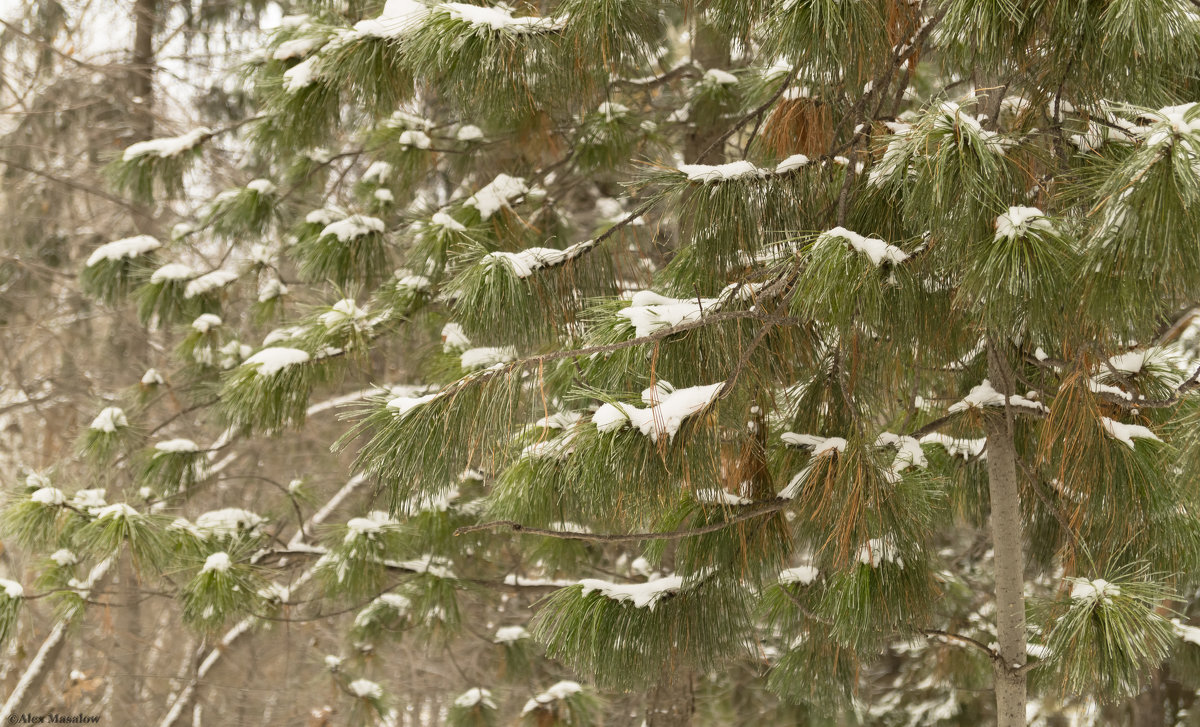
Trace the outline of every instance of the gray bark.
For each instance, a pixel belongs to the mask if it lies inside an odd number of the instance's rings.
[[[1016,453],[1011,415],[1006,409],[1002,416],[991,412],[985,419],[991,515],[990,520],[993,541],[997,630],[1001,663],[995,665],[995,689],[998,727],[1023,727],[1026,723],[1026,677],[1019,669],[1026,661],[1026,649],[1023,550],[1023,527],[1020,508]],[[994,388],[1006,396],[1014,394],[1011,372],[996,344],[988,343],[988,364],[989,378]]]

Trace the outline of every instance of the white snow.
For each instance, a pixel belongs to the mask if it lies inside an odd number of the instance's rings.
[[[291,366],[302,364],[310,361],[310,355],[306,352],[299,349],[283,347],[271,347],[262,350],[247,358],[241,365],[246,366],[257,366],[257,373],[261,376],[271,376]]]
[[[201,572],[227,572],[231,566],[231,561],[229,555],[224,552],[218,552],[212,554],[207,557]]]
[[[382,688],[375,682],[365,679],[356,679],[349,684],[349,690],[356,696],[360,698],[372,700],[378,700],[382,698],[383,692]]]
[[[977,118],[962,110],[958,104],[951,101],[945,101],[940,104],[938,109],[941,114],[935,122],[935,127],[947,130],[965,130],[980,140],[988,150],[997,153],[1002,153],[1006,145],[1005,140],[998,133],[984,130]]]
[[[591,418],[601,433],[616,431],[626,426],[633,426],[656,442],[664,435],[672,439],[686,418],[706,409],[715,399],[724,383],[673,390],[668,382],[660,381],[656,387],[643,391],[642,399],[650,408],[641,408],[631,404],[603,404]]]
[[[396,411],[396,416],[401,418],[414,409],[422,405],[439,397],[441,392],[436,392],[431,394],[415,397],[402,396],[394,398],[387,402],[387,407]]]
[[[582,419],[583,415],[579,412],[573,411],[562,411],[541,418],[535,422],[533,426],[554,429],[569,429]]]
[[[1050,221],[1040,209],[1032,207],[1016,206],[1009,208],[1007,212],[997,217],[994,224],[996,241],[1020,237],[1032,230],[1052,232],[1054,228]]]
[[[846,241],[855,250],[867,256],[870,261],[877,267],[886,262],[897,264],[903,263],[909,256],[903,250],[888,243],[881,239],[867,237],[855,232],[839,226],[828,231],[819,236],[813,245],[815,249],[831,241],[839,239]]]
[[[429,8],[416,0],[387,0],[382,12],[378,17],[364,20],[355,24],[354,31],[363,36],[371,36],[388,39],[401,37],[420,24],[429,14]]]
[[[258,295],[258,300],[261,304],[287,294],[288,290],[287,286],[278,278],[268,278],[263,281],[260,287]]]
[[[596,244],[591,240],[575,244],[563,249],[558,249],[539,247],[528,248],[517,252],[493,252],[484,256],[485,263],[500,262],[508,265],[516,277],[523,279],[529,277],[536,271],[543,268],[559,265],[577,257],[585,251]]]
[[[889,432],[885,432],[877,436],[876,446],[888,446],[895,447],[897,451],[895,461],[892,466],[892,471],[899,472],[913,466],[923,468],[928,467],[928,462],[920,445],[920,441],[913,437],[905,435],[899,435]]]
[[[86,267],[92,267],[105,260],[115,261],[127,258],[132,259],[161,247],[161,243],[153,237],[148,235],[140,235],[134,237],[122,239],[102,245],[93,251],[86,262]]]
[[[698,503],[728,506],[744,506],[752,503],[752,500],[714,487],[715,488],[698,489],[693,491],[693,497]]]
[[[261,195],[269,195],[274,194],[277,190],[276,185],[269,180],[260,178],[250,181],[245,187]]]
[[[356,329],[361,327],[359,323],[367,318],[367,311],[357,305],[355,300],[346,298],[339,301],[333,305],[331,310],[319,316],[319,320],[326,329],[332,329],[348,322],[353,323]]]
[[[480,688],[471,688],[457,697],[454,701],[455,706],[469,709],[481,704],[491,709],[495,709],[496,707],[489,690]]]
[[[189,266],[178,263],[169,263],[158,268],[151,276],[150,281],[153,284],[161,284],[169,281],[184,280],[192,277],[195,273]]]
[[[431,216],[431,223],[445,229],[457,232],[464,232],[467,228],[444,211],[438,211]]]
[[[464,205],[475,208],[483,220],[487,220],[503,207],[509,206],[513,200],[529,192],[525,179],[511,176],[502,173],[487,185],[465,200]]]
[[[618,315],[629,320],[634,327],[636,337],[640,338],[645,337],[661,329],[674,327],[688,321],[699,320],[704,312],[711,312],[719,307],[721,300],[712,298],[702,299],[677,299],[665,297],[648,290],[634,292],[630,306],[618,311]]]
[[[178,453],[194,453],[200,451],[195,442],[189,439],[179,438],[170,440],[166,440],[158,442],[154,445],[156,451],[154,456],[159,456],[163,454]]]
[[[106,492],[105,488],[95,488],[93,489],[82,489],[73,493],[71,501],[72,506],[82,510],[93,511],[106,505],[105,496]]]
[[[119,519],[126,519],[137,518],[139,514],[137,510],[125,503],[117,503],[97,508],[91,513],[99,520],[110,518]]]
[[[1125,444],[1131,449],[1135,449],[1134,438],[1162,441],[1155,433],[1145,426],[1133,424],[1128,424],[1116,421],[1107,417],[1101,417],[1101,425],[1107,434]]]
[[[503,644],[513,644],[521,640],[531,638],[530,632],[522,626],[506,626],[500,628],[495,632],[494,643]]]
[[[815,567],[806,565],[787,569],[780,572],[778,579],[781,584],[792,584],[809,585],[819,577],[819,570]]]
[[[450,322],[445,324],[441,331],[441,335],[443,343],[443,352],[448,353],[457,350],[465,349],[471,347],[471,341],[466,335],[461,325],[455,322]]]
[[[1177,618],[1172,620],[1175,632],[1178,637],[1184,641],[1195,645],[1200,646],[1200,628],[1184,624]]]
[[[431,139],[425,132],[418,130],[406,130],[401,133],[397,140],[398,145],[420,149],[428,149],[431,145]]]
[[[382,188],[374,191],[373,196],[375,199],[383,203],[394,203],[395,199],[394,194],[388,189]]]
[[[986,445],[986,438],[972,439],[960,439],[938,432],[924,435],[919,441],[923,444],[930,443],[941,445],[951,457],[960,456],[965,459],[976,458],[982,453]]]
[[[848,443],[846,439],[839,437],[824,437],[817,435],[784,432],[780,438],[784,443],[792,446],[812,449],[812,456],[816,457],[844,451]]]
[[[717,85],[732,85],[738,82],[738,78],[731,73],[724,70],[714,68],[706,70],[702,78],[702,82]]]
[[[562,701],[583,691],[581,685],[572,681],[560,681],[541,693],[528,700],[523,709],[521,714],[527,714],[555,701]]]
[[[1072,599],[1078,601],[1101,602],[1105,604],[1111,604],[1112,597],[1119,596],[1121,592],[1119,587],[1103,579],[1090,580],[1082,578],[1070,579],[1073,584],[1070,595]]]
[[[211,130],[203,126],[179,136],[158,138],[136,143],[126,148],[123,154],[123,161],[130,161],[141,156],[152,156],[160,158],[167,158],[176,156],[195,147],[212,134]]]
[[[722,182],[749,177],[760,177],[764,175],[764,171],[750,162],[742,160],[719,165],[684,164],[678,167],[679,171],[685,174],[690,181],[704,183]]]
[[[511,346],[504,347],[483,347],[471,348],[463,352],[460,357],[461,367],[465,370],[473,370],[487,368],[515,360],[517,354],[515,348]]]
[[[342,213],[326,208],[320,208],[307,213],[304,220],[308,224],[326,226],[336,221]]]
[[[314,37],[300,37],[281,42],[272,55],[273,60],[289,60],[295,58],[301,58],[307,55],[323,43],[320,38]]]
[[[201,315],[195,319],[191,325],[193,329],[200,333],[205,334],[222,325],[222,319],[218,316],[214,314],[210,314],[206,313]]]
[[[190,281],[185,288],[184,295],[185,299],[189,299],[203,295],[228,285],[238,279],[238,274],[232,271],[216,270],[200,276]]]
[[[375,161],[366,169],[361,178],[361,181],[367,183],[384,184],[390,178],[394,171],[393,165],[385,161]]]
[[[505,31],[518,34],[553,30],[561,25],[550,18],[536,17],[522,17],[514,18],[507,9],[500,7],[484,7],[454,2],[438,4],[435,9],[449,14],[451,18],[468,23],[479,28],[486,27],[496,31]]]
[[[775,169],[775,174],[784,174],[811,164],[811,160],[803,154],[795,154],[778,163]]]
[[[456,132],[456,138],[460,141],[469,142],[474,141],[478,141],[484,138],[484,133],[478,126],[472,125],[464,125]]]
[[[89,427],[92,431],[99,431],[109,433],[115,433],[117,429],[127,427],[128,425],[127,417],[122,409],[118,407],[108,407],[104,409],[94,418]]]
[[[984,379],[980,384],[972,388],[965,398],[949,407],[948,413],[955,413],[971,409],[979,409],[990,406],[1005,406],[1005,397],[993,388],[989,380]],[[1009,404],[1041,411],[1047,411],[1043,404],[1015,394],[1008,399]]]
[[[78,563],[78,557],[71,551],[67,549],[59,549],[48,557],[60,567],[65,567]]]
[[[654,609],[658,602],[665,597],[678,593],[684,584],[681,576],[669,576],[637,584],[621,584],[595,579],[585,579],[578,582],[582,587],[582,595],[586,596],[593,592],[598,592],[605,597],[623,603],[632,603],[634,607]]]
[[[289,93],[295,93],[316,82],[319,75],[316,66],[321,56],[314,55],[284,72],[283,77],[283,89]]]
[[[894,541],[889,537],[883,538],[872,538],[858,549],[857,560],[861,563],[876,569],[882,562],[892,562],[902,569],[904,565]]]
[[[222,537],[253,532],[266,522],[264,518],[250,511],[239,508],[225,508],[206,512],[197,517],[195,521],[195,530],[202,535],[212,537]]]
[[[23,587],[18,583],[11,580],[0,578],[0,588],[8,599],[18,599],[22,598],[24,594]]]
[[[42,487],[32,493],[30,497],[31,501],[40,504],[50,506],[58,506],[64,504],[66,500],[65,494],[57,488],[51,487]]]
[[[319,234],[320,238],[331,235],[336,237],[339,241],[344,243],[359,237],[375,233],[382,234],[385,230],[385,225],[383,221],[377,218],[355,214],[338,221],[326,225]]]

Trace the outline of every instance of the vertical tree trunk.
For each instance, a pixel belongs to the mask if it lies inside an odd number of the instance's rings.
[[[1006,410],[1001,416],[991,412],[985,419],[991,515],[990,520],[993,540],[997,629],[1001,661],[995,665],[995,689],[998,727],[1023,727],[1026,723],[1026,678],[1019,668],[1026,660],[1023,548],[1023,525],[1021,520],[1015,443],[1013,436],[1011,415]],[[989,378],[994,388],[1006,396],[1014,394],[1010,368],[996,345],[989,341],[987,350]]]
[[[689,727],[694,711],[694,696],[691,670],[684,668],[672,668],[664,674],[649,695],[645,720],[647,727]]]

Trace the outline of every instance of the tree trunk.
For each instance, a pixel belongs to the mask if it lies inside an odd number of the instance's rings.
[[[694,710],[694,696],[691,670],[669,668],[648,695],[646,721],[647,727],[689,727]]]
[[[991,514],[990,521],[993,540],[997,630],[1001,661],[995,665],[995,689],[998,727],[1023,727],[1026,723],[1026,677],[1019,669],[1026,661],[1023,549],[1023,527],[1020,511],[1016,453],[1011,415],[1006,409],[1001,416],[990,412],[985,421]],[[996,345],[990,341],[987,349],[989,378],[994,388],[1007,397],[1014,393],[1010,369]]]

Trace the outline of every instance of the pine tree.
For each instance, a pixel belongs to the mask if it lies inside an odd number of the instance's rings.
[[[1200,627],[1189,625],[1200,566],[1197,310],[1200,279],[1200,6],[1188,0],[1065,2],[762,0],[569,0],[492,5],[412,0],[324,2],[285,18],[253,57],[226,70],[246,82],[245,118],[130,145],[108,165],[114,191],[179,221],[169,238],[126,236],[92,250],[78,279],[99,304],[136,310],[148,332],[172,336],[172,392],[208,423],[164,418],[148,371],[118,407],[98,408],[73,464],[13,487],[2,520],[9,539],[45,557],[36,584],[56,600],[61,623],[83,618],[92,586],[121,557],[175,602],[182,623],[215,645],[163,711],[162,725],[178,724],[227,646],[276,620],[325,620],[342,630],[340,646],[319,664],[339,697],[338,722],[395,724],[417,710],[458,725],[623,723],[969,725],[1182,723],[1200,682]],[[338,489],[316,492],[290,475],[244,470],[275,485],[260,514],[232,506],[195,514],[239,454],[316,441],[336,449],[349,469]],[[384,664],[403,642],[446,657],[456,678],[417,708]],[[35,584],[0,582],[0,638],[16,633]],[[345,424],[333,437],[309,419],[339,402]]]

